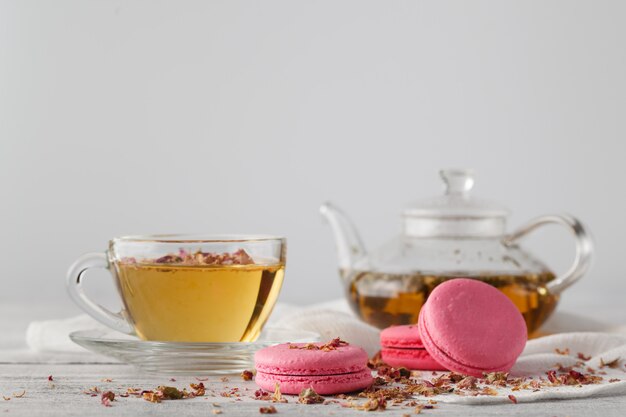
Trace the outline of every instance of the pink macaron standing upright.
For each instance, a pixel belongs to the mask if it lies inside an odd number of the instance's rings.
[[[421,339],[431,356],[449,370],[478,377],[490,372],[505,372],[509,371],[523,350],[527,339],[527,327],[522,315],[510,299],[496,288],[477,280],[460,278],[447,281],[437,286],[432,292],[420,312],[418,323]]]
[[[400,325],[386,328],[380,332],[381,354],[382,360],[389,365],[397,368],[402,367],[414,370],[445,370],[447,369],[437,362],[428,352],[423,345],[417,325]]]
[[[262,388],[269,391],[274,389],[276,384],[279,384],[281,392],[287,394],[299,394],[303,389],[312,388],[319,394],[335,394],[351,392],[369,387],[374,381],[370,370],[367,366],[368,358],[367,353],[360,347],[335,340],[329,344],[316,343],[312,344],[296,343],[286,343],[268,347],[255,352],[255,367],[257,371],[255,382]]]

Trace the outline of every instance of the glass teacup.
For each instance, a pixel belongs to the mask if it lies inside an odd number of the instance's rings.
[[[256,339],[272,310],[283,282],[286,257],[286,242],[284,238],[269,236],[152,235],[116,238],[110,241],[108,252],[84,254],[69,268],[67,284],[71,297],[83,310],[102,323],[118,331],[136,335],[144,340],[190,342],[248,342]],[[124,306],[122,311],[114,313],[87,298],[81,285],[86,271],[91,268],[106,268],[112,273]]]

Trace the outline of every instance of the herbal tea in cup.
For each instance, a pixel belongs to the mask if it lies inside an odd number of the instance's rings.
[[[190,342],[248,342],[256,339],[269,316],[278,296],[283,281],[285,264],[285,239],[262,236],[243,237],[233,236],[148,236],[113,239],[106,254],[88,254],[79,259],[72,267],[68,275],[68,288],[75,302],[93,317],[112,328],[128,333],[134,333],[143,340]],[[92,302],[81,289],[81,281],[85,271],[92,267],[105,267],[112,272],[125,307],[121,313],[113,313]]]

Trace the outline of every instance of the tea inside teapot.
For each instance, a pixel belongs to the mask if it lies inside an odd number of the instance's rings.
[[[352,308],[362,320],[381,329],[394,325],[416,323],[422,306],[434,288],[445,280],[462,277],[481,280],[499,289],[511,299],[523,315],[530,333],[534,332],[548,318],[555,308],[559,299],[558,294],[551,293],[545,285],[554,279],[555,275],[549,271],[537,274],[533,273],[514,275],[472,275],[468,274],[442,275],[415,273],[399,274],[370,271],[353,271],[348,279],[351,281],[349,288],[349,301]]]

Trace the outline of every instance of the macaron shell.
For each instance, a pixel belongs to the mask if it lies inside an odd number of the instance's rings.
[[[332,350],[305,349],[306,344],[300,343],[290,344],[286,343],[265,348],[255,352],[255,368],[260,372],[278,375],[323,375],[346,374],[361,371],[367,366],[368,358],[367,354],[362,348],[355,345],[344,345]]]
[[[280,387],[281,393],[288,394],[298,394],[303,390],[307,388],[312,388],[319,394],[326,395],[353,392],[359,390],[364,389],[372,385],[373,379],[370,369],[366,368],[357,372],[333,375],[282,375],[270,374],[258,371],[255,380],[256,384],[268,391],[274,391],[276,382]]]
[[[507,372],[512,368],[515,363],[516,359],[506,365],[493,368],[484,368],[467,365],[458,361],[451,357],[444,351],[438,348],[429,337],[426,328],[422,332],[423,342],[427,350],[433,359],[447,369],[466,375],[469,375],[477,377],[482,377],[484,373],[497,372]]]
[[[409,349],[387,348],[383,347],[381,351],[381,355],[384,362],[391,366],[396,368],[403,367],[413,370],[448,370],[440,364],[424,349]]]
[[[400,325],[388,327],[380,332],[380,342],[383,347],[400,348],[413,348],[422,349],[424,348],[417,325]]]
[[[527,337],[526,324],[521,314],[513,303],[497,289],[481,281],[469,279],[455,279],[442,283],[434,289],[420,313],[419,322],[420,335],[425,347],[435,360],[451,370],[480,377],[483,372],[508,371],[512,366],[524,348]]]

